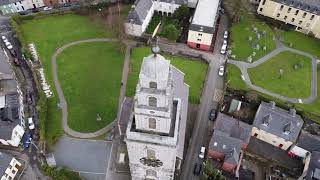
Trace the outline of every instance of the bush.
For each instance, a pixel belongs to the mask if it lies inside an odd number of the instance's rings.
[[[190,16],[189,15],[189,8],[185,5],[180,6],[178,9],[175,10],[174,15],[178,20],[179,18],[179,22],[180,21],[186,17]]]
[[[163,30],[163,33],[162,33],[164,37],[168,38],[169,40],[176,41],[179,35],[179,31],[178,30],[175,26],[176,25],[170,24],[166,26],[165,26]]]
[[[46,176],[50,176],[53,180],[81,180],[81,179],[78,173],[76,172],[71,171],[64,168],[60,168],[50,167],[47,165],[43,165],[41,169]]]

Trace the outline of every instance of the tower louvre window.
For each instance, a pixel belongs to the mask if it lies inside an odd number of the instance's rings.
[[[157,98],[155,97],[150,97],[149,96],[148,101],[149,106],[156,107],[157,107]]]
[[[155,155],[155,151],[151,149],[147,149],[147,158],[150,159],[156,159]]]
[[[152,80],[149,84],[149,87],[152,88],[156,89],[157,87],[157,83],[156,82],[152,82]]]
[[[152,129],[156,129],[156,119],[154,118],[149,118],[149,128]]]

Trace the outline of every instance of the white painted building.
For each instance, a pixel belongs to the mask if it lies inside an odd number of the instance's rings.
[[[176,9],[182,5],[187,4],[188,3],[184,0],[137,0],[129,13],[127,22],[125,24],[125,29],[127,34],[135,36],[140,36],[144,33],[148,26],[151,20],[154,13],[155,12],[157,12],[164,15],[172,15]]]
[[[170,62],[160,55],[151,55],[144,58],[141,69],[137,86],[134,102],[134,109],[128,124],[126,132],[126,142],[132,179],[137,180],[151,179],[154,180],[172,180],[174,177],[174,172],[180,170],[181,163],[183,156],[188,100],[189,86],[184,83],[184,74],[170,64]]]
[[[15,179],[16,176],[19,170],[18,168],[22,166],[22,164],[16,159],[12,156],[6,153],[2,152],[0,152],[0,176],[1,180],[11,180]]]

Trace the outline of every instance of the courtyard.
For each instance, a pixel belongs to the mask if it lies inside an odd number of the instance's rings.
[[[172,65],[176,67],[184,73],[185,73],[185,82],[190,86],[189,95],[189,103],[195,104],[199,104],[203,86],[208,66],[206,63],[197,60],[193,60],[181,57],[171,56],[165,55],[166,58],[170,60]],[[126,91],[126,96],[131,97],[135,95],[136,85],[138,81],[141,65],[144,57],[148,56],[152,53],[149,47],[140,47],[138,48],[134,48],[131,55],[130,63],[129,72]]]

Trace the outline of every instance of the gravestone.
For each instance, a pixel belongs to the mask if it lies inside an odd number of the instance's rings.
[[[256,52],[254,51],[252,54],[253,58],[254,57],[256,56]]]
[[[258,44],[257,43],[255,49],[258,50],[260,50],[260,45]]]
[[[267,46],[263,46],[263,50],[266,51],[267,50]]]
[[[252,40],[252,36],[249,36],[248,39],[250,43]]]
[[[252,57],[250,55],[247,59],[247,60],[250,64],[252,61]]]

